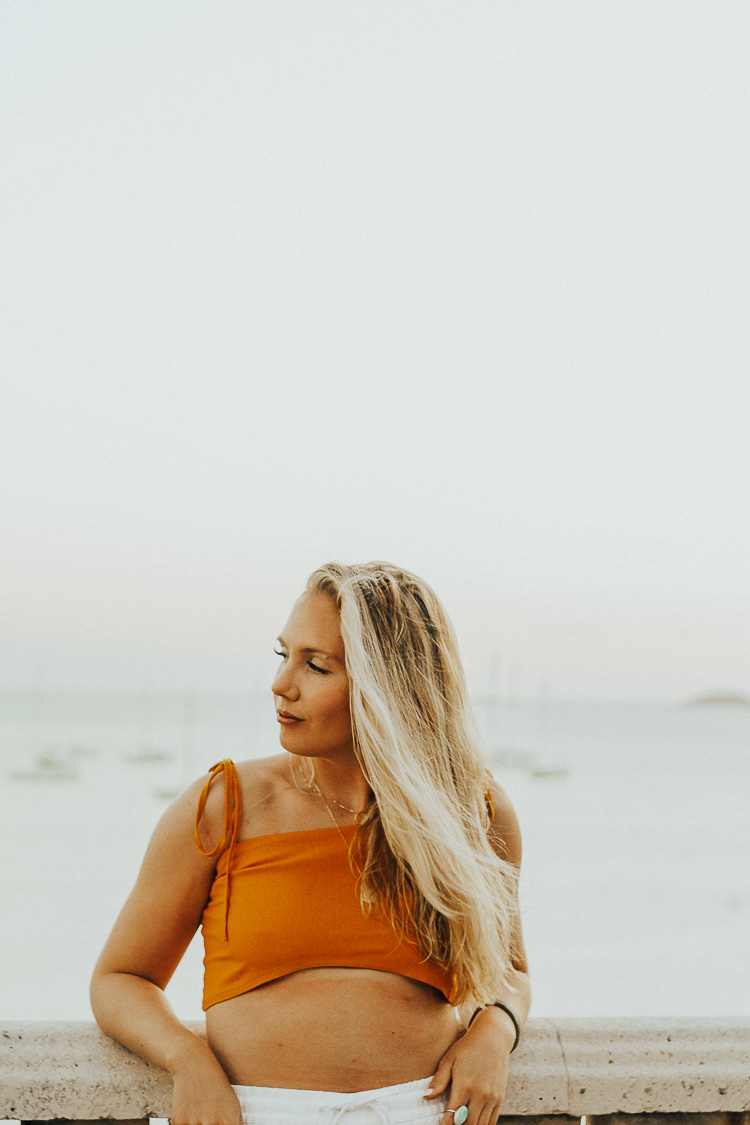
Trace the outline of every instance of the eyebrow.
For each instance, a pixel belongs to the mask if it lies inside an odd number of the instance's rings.
[[[319,648],[311,646],[300,646],[299,651],[305,654],[318,654],[335,661],[342,662],[340,657]],[[282,636],[277,637],[277,641],[285,647],[288,647]]]

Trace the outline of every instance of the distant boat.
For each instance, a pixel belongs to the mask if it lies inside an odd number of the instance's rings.
[[[750,706],[750,697],[739,693],[717,693],[715,694],[709,694],[692,698],[687,701],[688,705],[695,706]]]
[[[554,778],[558,779],[568,777],[570,772],[568,768],[561,764],[539,762],[532,764],[529,771],[532,777],[543,779]]]
[[[162,785],[153,790],[153,795],[162,800],[173,800],[183,792],[192,779],[193,771],[193,752],[195,732],[196,710],[196,699],[194,691],[186,691],[184,700],[182,747],[180,753],[180,759],[182,778],[182,784],[177,779],[171,784]]]
[[[532,750],[512,747],[496,747],[490,751],[490,759],[493,769],[514,769],[523,770],[533,777],[542,778],[560,778],[567,777],[570,771],[566,765],[545,759],[537,759]]]
[[[168,752],[154,747],[153,722],[154,698],[148,679],[144,674],[144,684],[140,699],[140,724],[141,730],[139,740],[141,748],[125,755],[125,760],[130,763],[138,765],[151,765],[171,761],[172,755]]]
[[[36,766],[32,769],[11,771],[10,775],[14,780],[43,781],[76,780],[79,775],[78,770],[69,758],[57,752],[46,752],[37,758]]]
[[[166,786],[164,787],[153,789],[153,795],[159,799],[163,800],[172,801],[183,792],[183,788]]]
[[[141,750],[126,755],[126,760],[131,763],[138,764],[148,764],[164,762],[170,760],[172,756],[168,752],[145,748]]]

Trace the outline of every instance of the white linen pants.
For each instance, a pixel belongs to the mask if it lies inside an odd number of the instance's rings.
[[[439,1125],[447,1103],[444,1097],[425,1102],[422,1098],[431,1085],[431,1077],[383,1088],[351,1093],[273,1088],[235,1085],[233,1089],[237,1093],[242,1111],[244,1125]]]

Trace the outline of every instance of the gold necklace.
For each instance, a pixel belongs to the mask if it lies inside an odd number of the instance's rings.
[[[295,777],[294,763],[298,759],[294,758],[290,764],[290,773],[294,787],[303,792],[316,796],[322,800],[335,827],[345,846],[358,875],[362,877],[362,871],[359,864],[352,853],[351,846],[326,799],[315,780],[314,771],[314,764],[310,763],[313,772],[309,784],[303,781],[301,788]],[[361,815],[345,806],[339,806],[356,817]]]
[[[356,818],[361,815],[361,811],[352,809],[333,798],[328,799],[324,796],[316,782],[313,771],[313,777],[311,778],[310,787],[315,794],[321,798],[331,812],[329,800],[343,810],[348,812]]]
[[[320,789],[315,779],[314,764],[312,764],[312,775],[309,782],[302,782],[303,791],[316,796],[322,800],[333,823],[344,840],[346,839],[331,807],[328,800]],[[332,802],[343,810],[354,816],[356,822],[360,823],[359,819],[366,810],[357,811],[346,806],[331,797]],[[300,788],[294,776],[294,763],[297,759],[295,757],[292,761],[290,770],[295,787]]]

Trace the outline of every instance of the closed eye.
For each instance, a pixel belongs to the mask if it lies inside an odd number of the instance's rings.
[[[331,672],[318,666],[311,660],[306,663],[315,672],[322,675],[327,675]],[[274,649],[275,654],[283,660],[286,661],[288,658],[288,654],[282,651]]]
[[[311,669],[320,674],[325,675],[331,674],[328,670],[323,669],[314,664],[312,661],[307,661],[308,665]]]

